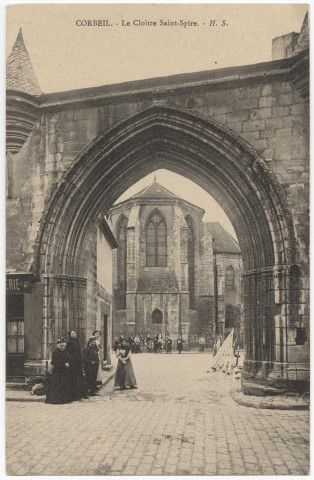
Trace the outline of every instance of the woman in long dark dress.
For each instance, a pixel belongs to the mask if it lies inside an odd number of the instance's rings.
[[[67,342],[66,349],[70,354],[70,381],[72,390],[73,400],[79,400],[82,398],[88,398],[88,397],[84,383],[82,367],[82,357],[81,348],[77,338],[77,334],[76,330],[71,330],[70,337]]]
[[[126,341],[122,341],[119,349],[117,350],[116,355],[118,359],[118,363],[115,378],[114,386],[118,386],[122,389],[125,390],[128,385],[132,390],[137,388],[136,384],[136,380],[131,360],[131,347]]]
[[[66,346],[66,341],[62,338],[57,340],[57,348],[53,351],[52,356],[51,364],[53,368],[47,392],[45,403],[52,404],[65,404],[73,401],[70,379],[70,356],[69,352],[65,350]]]

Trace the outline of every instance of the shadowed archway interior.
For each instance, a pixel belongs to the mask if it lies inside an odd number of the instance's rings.
[[[287,322],[289,313],[280,292],[288,267],[295,263],[297,254],[291,219],[282,188],[264,161],[250,145],[229,129],[210,119],[195,115],[189,111],[155,106],[132,117],[97,137],[81,154],[57,186],[48,205],[37,242],[38,250],[35,257],[34,272],[40,275],[65,275],[84,279],[81,258],[82,246],[90,225],[102,217],[125,190],[141,178],[159,168],[164,168],[187,177],[204,189],[222,206],[231,221],[238,238],[243,258],[244,280],[244,305],[246,370],[251,373],[263,372],[266,376],[273,370],[275,363],[286,362],[285,342],[276,331],[276,320],[282,326]]]

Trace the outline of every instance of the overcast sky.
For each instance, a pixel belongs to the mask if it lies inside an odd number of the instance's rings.
[[[304,4],[84,4],[25,5],[8,6],[7,13],[7,56],[10,52],[20,27],[42,90],[47,93],[155,77],[270,61],[273,38],[294,31],[299,33],[308,5]],[[180,197],[198,205],[206,210],[204,221],[218,221],[236,238],[232,225],[223,211],[210,195],[188,179],[166,170],[158,170],[157,180]],[[155,177],[152,173],[133,186],[119,200],[127,198],[151,183]],[[76,25],[82,20],[107,20],[111,27],[85,27]],[[160,26],[160,22],[191,21],[198,23],[195,27]],[[134,26],[137,22],[157,21],[157,26]],[[217,20],[214,27],[209,26],[211,20]],[[123,26],[122,22],[130,22],[130,26]]]
[[[24,37],[40,86],[44,92],[60,91],[196,71],[201,71],[232,66],[258,63],[271,60],[272,39],[292,31],[300,31],[308,5],[304,4],[130,4],[78,4],[72,5],[52,4],[40,5],[10,5],[7,10],[7,55],[10,52],[21,26]],[[197,27],[144,27],[133,26],[133,20],[150,21],[181,21],[191,20],[198,23]],[[107,19],[113,27],[87,27],[77,26],[76,22],[83,19]],[[210,27],[208,23],[215,18],[218,26]],[[129,27],[122,26],[122,20],[131,22]],[[223,19],[227,25],[221,26]]]

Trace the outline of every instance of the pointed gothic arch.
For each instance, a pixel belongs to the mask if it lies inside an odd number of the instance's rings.
[[[38,237],[33,269],[37,275],[43,275],[50,280],[55,275],[66,274],[78,278],[85,277],[80,257],[81,247],[90,225],[108,211],[118,197],[129,187],[144,176],[158,168],[165,168],[189,178],[207,191],[222,206],[232,223],[238,238],[243,257],[243,270],[245,325],[245,350],[244,373],[253,374],[259,371],[268,373],[274,368],[280,373],[282,365],[288,362],[288,348],[276,336],[280,330],[275,328],[275,317],[284,325],[289,325],[289,314],[286,296],[286,286],[289,281],[289,266],[298,262],[298,255],[291,216],[284,190],[266,163],[246,141],[234,132],[210,118],[195,114],[190,111],[157,105],[141,112],[102,133],[84,149],[56,187],[47,206]],[[263,335],[266,330],[266,337],[272,339],[267,350],[263,346]],[[49,302],[44,314],[50,318],[50,307]]]
[[[225,273],[225,291],[228,292],[233,292],[235,289],[235,272],[233,266],[230,265],[226,268]]]
[[[146,241],[146,267],[167,267],[167,224],[165,219],[159,209],[154,209],[147,219],[145,227]]]

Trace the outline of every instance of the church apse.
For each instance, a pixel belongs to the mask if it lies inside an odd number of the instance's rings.
[[[225,291],[219,296],[215,295],[215,286],[214,259],[218,254],[218,263],[223,255],[233,256],[236,261],[235,269],[241,264],[241,253],[236,241],[218,224],[203,221],[204,210],[178,197],[164,187],[155,180],[151,185],[127,200],[116,204],[110,209],[109,214],[118,242],[118,247],[113,264],[114,296],[115,296],[114,309],[113,336],[118,337],[122,335],[141,335],[145,338],[150,335],[162,334],[175,340],[179,334],[183,336],[186,349],[197,343],[199,336],[204,335],[213,340],[216,334],[225,335]],[[233,303],[239,299],[228,296],[228,301],[236,311],[239,307]],[[233,278],[237,285],[236,291],[240,292],[240,275]],[[218,322],[215,313],[220,300],[221,305]],[[216,240],[212,237],[214,232]]]

